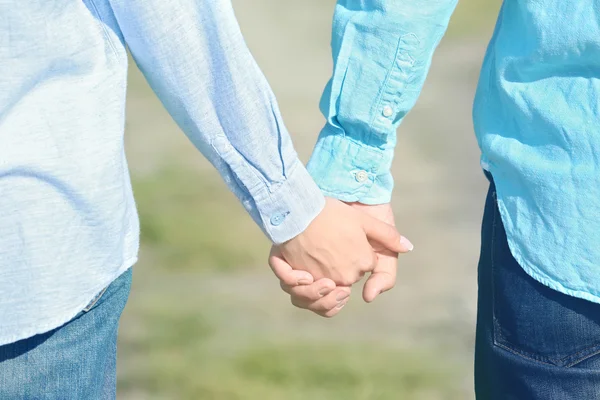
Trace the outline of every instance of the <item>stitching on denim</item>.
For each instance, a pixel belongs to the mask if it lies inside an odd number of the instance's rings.
[[[542,360],[535,358],[535,355],[528,354],[512,348],[504,344],[505,339],[501,332],[501,328],[496,315],[495,277],[496,265],[495,265],[497,226],[498,210],[497,197],[495,187],[493,193],[492,191],[493,205],[492,235],[491,242],[491,280],[492,286],[491,290],[492,298],[492,313],[493,325],[492,329],[493,335],[493,341],[495,345],[514,354],[531,360],[550,365],[552,365]],[[499,339],[503,341],[504,342],[500,342]]]
[[[90,5],[93,7],[95,13],[105,37],[109,44],[115,56],[118,56],[118,51],[115,45],[110,36],[110,34],[108,31],[106,22],[104,21],[94,0],[89,0]]]
[[[491,258],[491,286],[492,308],[492,328],[493,340],[494,344],[498,344],[496,338],[496,327],[498,323],[496,316],[495,284],[495,278],[494,280],[495,270],[495,264],[494,260],[495,256],[495,246],[497,218],[497,208],[495,192],[496,193],[495,187],[492,192],[493,204],[492,203],[493,209],[492,225],[491,246],[490,256]]]
[[[600,345],[597,344],[572,355],[567,356],[560,359],[554,359],[550,357],[540,356],[527,352],[513,348],[503,343],[495,342],[497,346],[518,356],[547,365],[557,366],[559,367],[570,368],[596,355],[600,354],[600,347],[595,351],[585,355],[584,358],[580,356],[584,353],[595,347],[599,347]],[[570,358],[576,358],[570,362],[566,363],[564,361]]]
[[[496,269],[495,260],[495,256],[496,252],[495,249],[497,230],[497,219],[499,215],[497,200],[497,194],[495,188],[492,194],[494,211],[493,214],[491,248],[491,267],[492,265],[491,278],[492,286],[491,290],[492,296],[493,334],[493,341],[495,345],[511,353],[533,361],[548,365],[555,365],[548,362],[547,358],[540,359],[539,356],[521,351],[513,348],[504,343],[505,339],[501,332],[501,328],[498,320],[496,316],[495,281],[494,277]],[[499,339],[503,341],[504,342],[500,342]]]
[[[568,368],[573,366],[595,355],[600,354],[600,344],[596,344],[589,346],[584,349],[577,352],[578,353],[571,354],[561,358],[555,358],[539,355],[511,347],[507,344],[498,341],[494,338],[495,345],[522,357],[548,365],[560,366]],[[597,349],[588,354],[584,354],[593,349]],[[571,362],[567,360],[572,359]],[[496,322],[498,321],[494,318]]]
[[[574,365],[594,355],[600,353],[600,343],[596,343],[581,350],[576,353],[569,355],[557,360],[563,363],[571,359],[576,359],[571,361],[572,365]],[[584,354],[591,351],[592,353],[588,355]],[[578,360],[578,358],[583,356],[582,360]],[[569,363],[565,364],[569,366]]]
[[[515,355],[543,364],[551,366],[556,366],[556,365],[540,359],[534,358],[533,355],[532,355],[518,351],[507,346],[501,343],[495,343],[496,345],[497,346]]]
[[[493,324],[493,341],[495,345],[518,356],[547,365],[571,367],[595,355],[600,354],[600,343],[596,343],[574,353],[557,359],[551,357],[538,355],[514,348],[508,346],[508,342],[504,336],[500,331],[500,325],[496,315],[495,286],[494,276],[495,268],[495,254],[496,230],[498,213],[497,194],[495,189],[491,196],[494,198],[494,212],[492,225],[491,258],[492,272],[491,276],[492,286],[491,294],[492,292]],[[584,356],[583,355],[591,350],[592,352]],[[498,339],[498,336],[502,341],[501,343]]]
[[[567,368],[570,368],[575,366],[580,363],[590,358],[599,354],[600,354],[600,348],[596,351],[591,353],[580,359],[576,360],[574,360],[570,363],[565,364],[566,369]]]

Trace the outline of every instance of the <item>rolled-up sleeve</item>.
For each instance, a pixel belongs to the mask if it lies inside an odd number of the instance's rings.
[[[276,243],[282,243],[301,233],[324,207],[324,196],[299,160],[284,124],[274,96],[266,80],[245,44],[229,0],[148,0],[142,1],[110,0],[112,8],[131,53],[149,83],[171,115],[194,144],[218,170],[229,187],[269,238]]]
[[[342,200],[370,204],[382,204],[390,201],[393,187],[393,179],[390,171],[396,143],[396,130],[406,115],[414,105],[423,86],[434,51],[446,30],[451,15],[456,6],[457,0],[338,0],[334,15],[332,45],[334,66],[333,75],[322,96],[320,107],[327,122],[320,135],[308,165],[309,171],[325,194]]]

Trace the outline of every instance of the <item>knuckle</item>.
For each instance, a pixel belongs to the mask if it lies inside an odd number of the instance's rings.
[[[298,308],[305,308],[302,305],[302,303],[298,298],[294,296],[290,296],[290,298],[292,305]]]
[[[289,286],[282,281],[280,281],[280,288],[285,292],[289,292],[290,288]]]
[[[324,318],[329,319],[331,319],[334,315],[335,317],[335,313],[332,313],[329,311],[325,312],[317,312],[317,314]]]
[[[358,279],[354,278],[349,278],[351,277],[344,276],[338,281],[339,285],[344,286],[350,286],[357,282]]]
[[[373,269],[373,268],[376,264],[376,257],[374,253],[370,253],[369,255],[366,255],[359,259],[358,265],[360,270],[363,271],[369,271]]]
[[[400,235],[396,229],[396,228],[390,225],[386,225],[386,232],[385,232],[388,237],[392,239],[399,239]]]
[[[322,298],[320,291],[323,289],[315,288],[309,292],[305,295],[306,299],[310,301],[316,301]]]

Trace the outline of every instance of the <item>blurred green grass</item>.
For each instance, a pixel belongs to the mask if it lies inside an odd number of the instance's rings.
[[[318,342],[303,340],[268,340],[254,339],[242,344],[220,343],[219,329],[199,311],[192,314],[180,313],[169,307],[153,306],[149,308],[141,305],[138,314],[138,328],[122,335],[120,357],[127,360],[120,374],[119,389],[121,393],[135,393],[143,387],[144,399],[220,399],[302,400],[307,399],[338,400],[406,399],[417,400],[464,400],[464,392],[457,382],[464,367],[457,368],[439,357],[432,350],[388,348],[375,342],[355,342],[351,344],[324,340]]]
[[[285,399],[364,400],[368,399],[449,400],[470,398],[463,386],[465,375],[471,374],[469,363],[450,364],[447,356],[436,349],[409,346],[404,348],[385,342],[371,341],[341,342],[315,338],[278,339],[259,337],[242,330],[231,331],[230,315],[212,309],[215,303],[244,301],[244,293],[217,295],[194,297],[186,294],[174,300],[179,287],[205,281],[207,275],[222,274],[233,276],[251,268],[266,268],[267,241],[214,171],[204,164],[199,168],[188,160],[202,157],[191,146],[171,147],[158,144],[156,149],[144,149],[132,164],[133,183],[142,225],[142,257],[138,265],[131,299],[123,319],[119,345],[119,399],[220,399],[276,400]],[[134,143],[156,140],[149,133],[164,126],[169,126],[169,135],[180,135],[163,116],[157,117],[150,110],[157,110],[157,101],[135,70],[131,75],[129,90],[131,105],[128,115],[128,135]],[[499,1],[462,0],[459,4],[445,40],[480,40],[491,33]],[[168,273],[178,284],[157,292]],[[333,1],[321,6],[319,0],[310,2],[312,9],[330,11]],[[167,160],[154,162],[153,168],[148,168],[146,159]]]
[[[455,379],[461,377],[449,366],[441,366],[432,354],[422,354],[412,351],[391,351],[368,346],[357,343],[355,348],[328,343],[271,343],[266,345],[258,343],[252,348],[244,350],[232,356],[215,355],[206,350],[185,348],[163,351],[153,346],[149,349],[153,354],[140,368],[122,377],[120,390],[127,391],[142,387],[156,398],[187,399],[220,399],[302,400],[306,399],[339,400],[407,399],[416,400],[463,400],[464,396],[455,384]]]
[[[202,271],[207,269],[225,271],[265,264],[269,245],[258,228],[252,222],[243,208],[235,198],[227,189],[216,173],[209,174],[174,166],[157,171],[151,175],[135,179],[134,186],[141,223],[141,239],[145,250],[152,253],[152,267],[166,269],[171,271],[184,270]]]

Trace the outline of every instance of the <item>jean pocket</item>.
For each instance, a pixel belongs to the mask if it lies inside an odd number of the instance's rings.
[[[512,256],[499,213],[496,206],[492,243],[492,268],[493,326],[494,344],[517,355],[546,364],[564,367],[571,367],[595,355],[600,353],[600,305],[564,294],[549,288],[529,276]]]

